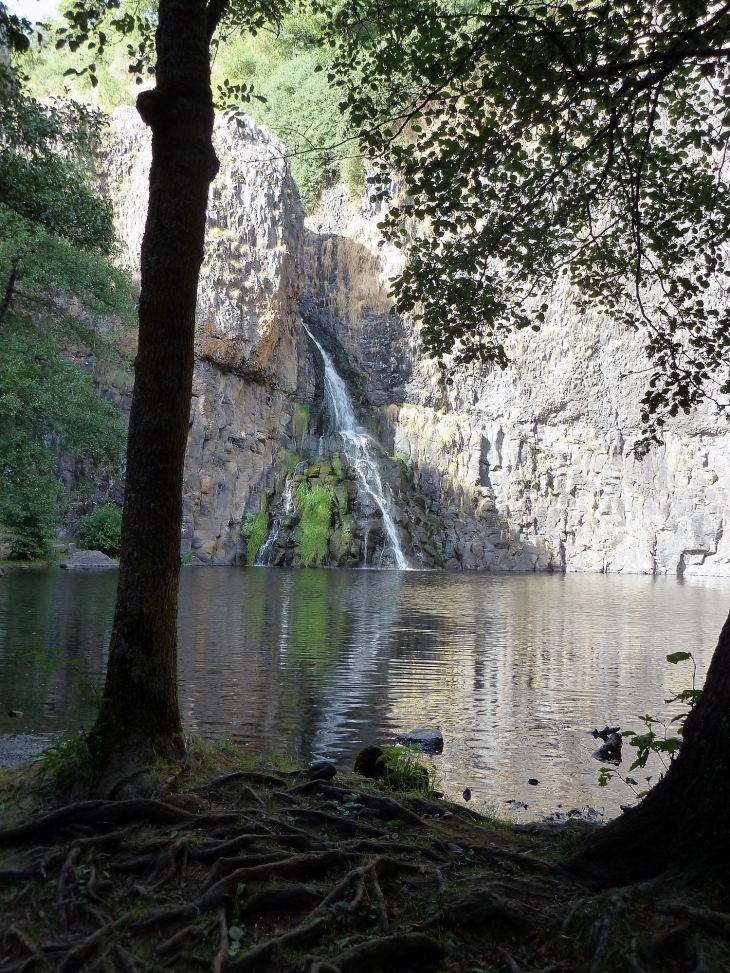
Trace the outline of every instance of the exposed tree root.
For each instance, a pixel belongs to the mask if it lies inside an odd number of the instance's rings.
[[[212,973],[221,973],[226,963],[228,956],[229,945],[228,926],[225,907],[221,906],[218,913],[219,937],[219,947],[217,952],[214,957],[212,967]]]
[[[358,832],[375,836],[386,834],[383,830],[367,824],[359,820],[314,809],[306,808],[291,809],[290,813],[294,819],[302,819],[326,823],[342,831],[353,832]]]
[[[519,829],[454,813],[443,816],[447,806],[419,797],[398,798],[352,777],[291,783],[305,775],[232,768],[218,765],[210,783],[196,779],[184,768],[165,778],[178,792],[155,800],[85,801],[0,832],[0,973],[75,973],[145,973],[166,970],[185,973],[403,973],[433,969],[448,973],[501,970],[523,973],[719,973],[730,968],[730,913],[721,888],[701,897],[673,885],[632,886],[611,897],[592,893],[559,868],[563,842],[572,850],[580,829]],[[360,815],[385,819],[385,829],[365,822]],[[242,797],[248,806],[237,812],[229,808]],[[685,957],[674,941],[686,943]]]
[[[401,933],[390,936],[370,940],[340,953],[333,961],[333,965],[343,973],[357,973],[383,968],[404,970],[410,968],[421,970],[436,967],[446,951],[440,942],[422,933]]]
[[[229,973],[252,973],[256,971],[266,969],[273,954],[279,948],[298,948],[318,942],[324,935],[327,927],[327,919],[319,918],[299,926],[287,933],[269,940],[251,949],[229,965]]]
[[[694,908],[682,903],[676,902],[674,903],[663,903],[658,906],[658,910],[664,914],[684,918],[710,932],[730,937],[730,915],[712,910]]]
[[[196,815],[169,804],[147,799],[134,799],[120,802],[102,801],[88,801],[62,808],[28,824],[0,831],[0,842],[8,842],[57,829],[72,823],[91,825],[101,825],[145,821],[157,823],[184,823],[202,827],[234,821],[239,817],[235,814],[229,813],[209,815]]]
[[[392,798],[378,796],[358,790],[348,790],[328,784],[318,780],[314,780],[289,788],[289,794],[308,794],[315,793],[342,802],[347,798],[355,798],[366,807],[374,810],[386,820],[403,819],[413,824],[420,825],[424,824],[423,820],[411,810]]]

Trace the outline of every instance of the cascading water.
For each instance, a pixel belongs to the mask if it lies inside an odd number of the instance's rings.
[[[357,422],[345,383],[336,370],[330,356],[302,321],[303,327],[322,355],[325,367],[325,390],[328,403],[331,407],[336,431],[343,443],[343,451],[354,472],[360,489],[370,496],[380,511],[388,547],[392,550],[397,568],[406,570],[410,567],[401,546],[399,533],[391,512],[392,502],[388,497],[381,479],[375,442]]]
[[[295,508],[293,492],[294,488],[294,480],[287,480],[285,486],[282,496],[283,508],[283,512],[281,516],[274,517],[265,541],[261,546],[258,551],[254,562],[255,566],[271,566],[271,558],[274,546],[279,536],[281,521],[283,516],[291,516],[294,512]]]

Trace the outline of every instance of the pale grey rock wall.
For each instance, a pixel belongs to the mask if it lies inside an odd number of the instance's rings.
[[[377,212],[367,200],[353,202],[341,186],[327,190],[306,222],[278,140],[261,127],[218,120],[215,137],[222,168],[211,190],[206,251],[199,296],[195,375],[184,486],[185,508],[182,549],[203,560],[232,561],[241,550],[240,524],[248,511],[258,512],[264,492],[280,486],[288,453],[315,448],[292,420],[296,404],[313,402],[316,380],[312,354],[298,320],[298,311],[345,349],[361,388],[378,416],[383,444],[410,457],[415,488],[426,496],[445,529],[444,560],[465,569],[602,571],[644,573],[730,574],[730,433],[724,421],[705,410],[670,427],[664,444],[640,462],[633,457],[645,368],[638,336],[620,331],[613,321],[577,312],[568,291],[556,296],[541,334],[517,334],[508,345],[512,364],[505,372],[486,368],[454,373],[454,386],[445,388],[434,365],[422,356],[417,333],[411,321],[390,315],[386,280],[400,269],[400,253],[380,244]],[[132,109],[118,111],[107,143],[100,153],[130,268],[136,272],[144,223],[149,155],[148,134]]]
[[[184,481],[184,518],[181,550],[203,561],[225,563],[235,560],[243,548],[239,531],[246,513],[259,511],[265,491],[274,489],[283,477],[289,452],[301,451],[303,443],[296,433],[292,415],[297,404],[312,402],[315,390],[315,369],[308,342],[300,326],[298,307],[302,278],[303,216],[297,190],[283,157],[285,149],[272,134],[249,119],[239,122],[218,118],[213,138],[221,167],[210,193],[204,262],[201,273],[196,320],[196,360]],[[122,261],[137,275],[146,212],[151,151],[148,131],[132,108],[116,111],[106,141],[98,152],[99,166],[114,204],[116,227],[123,246]]]
[[[445,388],[434,365],[421,355],[417,333],[411,322],[389,315],[384,284],[400,267],[398,251],[381,247],[376,226],[378,216],[365,200],[353,203],[340,186],[324,194],[317,209],[307,220],[305,250],[308,273],[302,310],[343,345],[363,376],[367,395],[380,411],[384,443],[410,456],[416,485],[432,500],[446,527],[446,553],[467,569],[598,571],[659,574],[730,575],[730,431],[725,420],[705,409],[672,424],[664,443],[639,462],[631,450],[640,430],[639,405],[646,375],[640,339],[634,332],[623,333],[613,321],[577,311],[567,290],[555,297],[542,332],[517,334],[508,345],[512,365],[505,371],[483,368],[453,372],[454,386]]]

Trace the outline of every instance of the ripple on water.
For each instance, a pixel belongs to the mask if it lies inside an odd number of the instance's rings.
[[[667,652],[691,648],[703,676],[727,610],[730,580],[581,575],[497,575],[383,571],[290,571],[235,568],[191,569],[182,572],[180,622],[180,698],[185,726],[212,741],[228,737],[252,750],[330,757],[348,764],[364,742],[387,742],[417,726],[441,726],[446,741],[443,755],[430,759],[451,794],[472,788],[472,807],[486,804],[509,810],[508,800],[530,805],[527,814],[551,808],[593,805],[613,814],[629,795],[618,785],[598,789],[594,740],[586,732],[597,724],[636,725],[636,714],[664,710],[664,700],[687,683],[687,673],[664,662]],[[0,732],[73,730],[92,714],[78,689],[81,675],[102,686],[117,572],[73,574],[50,570],[7,574],[0,582]],[[22,721],[6,717],[9,709],[24,711]]]

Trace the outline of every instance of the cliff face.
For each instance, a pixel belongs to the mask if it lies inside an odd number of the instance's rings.
[[[454,373],[454,386],[445,388],[434,365],[422,356],[413,322],[388,314],[387,279],[399,270],[399,253],[379,244],[377,213],[366,198],[355,204],[340,186],[327,191],[306,222],[278,140],[260,126],[218,120],[215,137],[222,168],[211,191],[206,250],[199,294],[195,373],[185,474],[185,517],[181,550],[203,561],[231,562],[245,550],[240,529],[247,515],[268,509],[283,516],[282,488],[297,459],[322,452],[322,428],[310,407],[322,394],[321,370],[299,321],[299,312],[346,368],[349,385],[395,460],[383,459],[384,475],[401,508],[396,518],[405,549],[427,563],[481,570],[559,570],[730,575],[730,434],[724,422],[705,410],[672,425],[663,444],[639,462],[633,457],[644,378],[640,339],[606,319],[578,313],[567,291],[554,301],[542,332],[516,335],[508,346],[512,365],[504,372],[484,368]],[[136,271],[144,224],[149,151],[148,134],[132,110],[121,110],[100,156],[117,212],[117,225],[130,267]],[[298,478],[325,485],[327,464],[314,460]],[[359,549],[348,533],[345,564],[367,555],[369,525]]]
[[[599,571],[670,574],[730,574],[730,431],[725,420],[704,409],[668,428],[665,443],[638,462],[631,451],[640,429],[639,409],[646,373],[640,340],[634,332],[624,333],[611,320],[577,312],[568,290],[554,301],[542,332],[517,334],[508,345],[511,365],[506,371],[484,368],[453,372],[454,386],[445,388],[434,365],[420,354],[418,335],[411,322],[388,315],[383,283],[400,268],[398,252],[378,246],[377,217],[365,199],[357,206],[338,187],[324,195],[316,212],[306,219],[305,253],[308,272],[303,301],[303,313],[338,340],[361,370],[367,398],[380,410],[383,443],[410,457],[416,486],[430,499],[432,511],[444,519],[446,556],[470,569]]]
[[[214,140],[221,165],[209,202],[205,257],[198,296],[195,367],[185,471],[182,552],[204,561],[231,562],[242,552],[241,525],[247,512],[258,512],[287,469],[288,455],[306,447],[306,429],[296,428],[293,416],[297,405],[314,400],[315,372],[311,352],[300,326],[297,306],[302,280],[302,212],[297,191],[283,157],[283,145],[266,130],[249,121],[217,119]],[[117,231],[124,247],[122,259],[133,272],[139,273],[139,255],[146,214],[148,177],[151,153],[148,131],[132,108],[115,111],[112,128],[97,157],[115,206]]]

